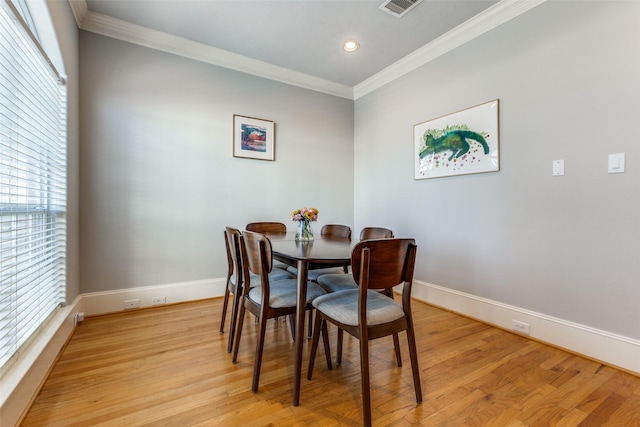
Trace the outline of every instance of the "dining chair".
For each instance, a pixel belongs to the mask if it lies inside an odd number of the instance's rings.
[[[352,231],[350,227],[345,225],[333,224],[325,224],[321,229],[321,234],[323,237],[334,238],[340,238],[351,239]]]
[[[266,221],[264,222],[255,222],[247,224],[245,228],[246,230],[263,234],[267,236],[285,236],[287,232],[286,224],[279,222],[272,222]],[[297,277],[297,271],[296,267],[290,266],[278,260],[273,260],[273,268],[278,268],[287,271],[292,277]],[[313,320],[311,311],[309,312],[308,331],[308,336],[311,337],[312,329],[312,322]],[[289,319],[292,330],[292,334],[294,334],[293,326],[294,324],[293,316],[289,316]],[[312,278],[317,278],[317,275]]]
[[[267,221],[263,222],[253,222],[246,225],[245,229],[249,231],[255,232],[267,235],[286,235],[287,229],[285,224],[280,222],[270,222]]]
[[[324,274],[317,276],[316,281],[328,292],[337,292],[343,290],[356,289],[357,285],[352,274]],[[381,227],[365,227],[361,230],[360,237],[360,241],[372,239],[390,238],[394,237],[392,230]],[[389,296],[393,297],[392,292]]]
[[[287,232],[287,228],[285,224],[281,222],[262,221],[264,222],[253,222],[246,225],[245,229],[249,231],[256,232],[269,236],[285,236]],[[274,260],[274,267],[279,268],[285,270],[290,266],[277,260]]]
[[[318,276],[316,280],[319,285],[325,290],[330,293],[339,291],[357,289],[358,286],[352,274],[342,274],[342,272],[338,274],[323,274]],[[360,237],[360,241],[372,239],[390,238],[394,237],[392,230],[381,227],[365,227],[361,230]],[[336,362],[339,366],[343,360],[341,360],[343,340],[343,330],[338,329],[337,336],[337,352],[338,356]],[[397,357],[401,362],[401,359],[398,334],[393,334],[394,346],[396,350]],[[382,292],[390,298],[394,298],[392,289],[384,289]]]
[[[350,227],[345,225],[331,224],[326,224],[321,229],[321,237],[326,238],[347,239],[351,239],[352,232]],[[320,276],[328,274],[338,274],[342,275],[349,272],[347,265],[343,267],[337,267],[315,268],[308,270],[308,279],[316,282]],[[286,269],[292,275],[297,276],[297,268],[292,266],[291,266]]]
[[[224,231],[225,246],[227,255],[228,265],[228,269],[220,325],[220,332],[224,334],[224,329],[229,300],[231,295],[233,295],[231,316],[227,349],[228,354],[232,352],[233,344],[236,328],[239,303],[241,298],[243,281],[243,270],[241,264],[240,248],[238,243],[241,233],[238,229],[231,227],[226,227]],[[274,280],[290,279],[292,276],[284,270],[274,268],[269,274],[270,280]],[[253,280],[256,285],[260,282]]]
[[[361,231],[360,236],[360,240],[376,239],[385,238],[394,238],[393,231],[389,229],[381,227],[364,227]]]
[[[295,314],[297,301],[297,280],[292,278],[274,281],[270,280],[269,273],[272,269],[272,249],[270,239],[261,233],[245,231],[239,240],[242,262],[243,274],[247,279],[247,283],[243,290],[243,302],[240,306],[236,336],[232,360],[236,364],[241,338],[245,314],[246,310],[258,317],[259,328],[254,359],[254,369],[252,383],[252,392],[257,393],[263,354],[267,320],[273,318]],[[318,285],[312,282],[307,282],[307,294],[306,309],[311,309],[313,300],[325,293]],[[327,335],[323,332],[323,337],[328,367],[330,367],[330,355]],[[259,281],[257,286],[252,286],[251,281]]]
[[[369,369],[369,341],[401,332],[406,331],[411,362],[417,404],[422,402],[422,393],[414,328],[411,309],[411,294],[417,246],[414,239],[402,239],[392,238],[360,241],[352,250],[352,268],[358,289],[326,294],[315,299],[312,304],[316,309],[316,315],[307,378],[311,379],[317,350],[320,332],[326,330],[326,322],[333,323],[360,341],[361,382],[364,425],[371,426],[371,403]],[[403,283],[401,303],[389,298],[381,291],[392,288]],[[400,360],[396,360],[398,366],[402,366]]]

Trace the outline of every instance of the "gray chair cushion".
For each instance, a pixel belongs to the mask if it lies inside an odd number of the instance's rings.
[[[292,279],[292,275],[286,271],[278,268],[272,268],[272,270],[269,274],[270,283],[273,282],[285,279]],[[260,285],[260,277],[254,273],[250,272],[250,287],[252,288]]]
[[[272,262],[272,267],[273,269],[278,268],[278,269],[287,270],[287,269],[289,266],[289,265],[277,260],[273,259]]]
[[[322,275],[329,274],[345,274],[344,269],[340,267],[331,267],[327,268],[323,268],[319,269],[308,270],[308,280],[317,281],[318,277]],[[286,270],[292,275],[297,277],[297,268],[289,266]]]
[[[317,283],[329,292],[338,292],[340,291],[357,289],[358,287],[354,279],[352,274],[346,274],[326,274],[322,275],[317,278]]]
[[[356,289],[322,295],[313,301],[313,306],[318,310],[327,316],[339,322],[347,325],[356,326],[359,324],[358,317],[358,297],[359,289]],[[367,324],[374,325],[391,322],[400,318],[404,317],[404,312],[401,304],[379,292],[371,290],[367,290]]]
[[[269,306],[275,308],[295,307],[297,303],[297,279],[286,279],[274,282],[270,282],[270,299]],[[308,282],[307,293],[307,304],[314,300],[318,297],[326,293],[320,286],[312,282]],[[248,295],[251,300],[259,304],[262,298],[262,286],[257,287],[252,287]]]

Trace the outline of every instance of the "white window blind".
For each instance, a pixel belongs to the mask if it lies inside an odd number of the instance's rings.
[[[46,59],[35,38],[23,26],[24,20],[15,16],[15,9],[4,0],[0,0],[0,287],[0,371],[19,353],[21,348],[41,327],[65,300],[66,234],[66,89]]]

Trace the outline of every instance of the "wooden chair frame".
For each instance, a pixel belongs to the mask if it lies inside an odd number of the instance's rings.
[[[224,231],[225,244],[228,263],[228,268],[224,298],[220,324],[220,332],[224,334],[224,328],[230,294],[233,294],[231,318],[230,325],[227,352],[231,354],[235,334],[237,321],[239,304],[242,292],[243,272],[240,263],[240,255],[239,248],[235,243],[241,234],[239,230],[231,227],[226,227]],[[235,274],[235,281],[231,280]]]
[[[285,224],[280,222],[272,222],[267,221],[263,222],[255,222],[247,224],[245,228],[246,230],[263,234],[268,236],[271,235],[286,235],[287,231],[287,228]]]
[[[386,238],[393,238],[394,236],[393,231],[389,229],[381,227],[364,227],[360,233],[360,240],[364,240]]]
[[[334,238],[338,238],[351,239],[352,231],[350,227],[345,225],[333,224],[325,224],[321,229],[321,234],[323,237]]]

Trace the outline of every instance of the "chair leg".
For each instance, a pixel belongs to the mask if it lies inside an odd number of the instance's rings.
[[[243,326],[245,314],[245,307],[243,303],[240,303],[240,309],[237,318],[236,334],[234,341],[234,347],[232,359],[232,363],[237,363],[237,358],[239,347]]]
[[[309,310],[308,321],[308,338],[310,338],[312,337],[313,325],[313,308]]]
[[[397,365],[398,367],[402,367],[402,362],[401,355],[400,351],[399,338],[398,334],[394,334],[393,337],[394,344],[394,348],[396,356]],[[385,288],[387,289],[384,289],[384,294],[388,297],[394,300],[394,296],[393,289],[389,288]]]
[[[263,312],[259,319],[259,335],[256,344],[256,348],[254,364],[254,368],[252,386],[252,392],[257,393],[258,389],[261,366],[263,354],[267,320],[266,316]]]
[[[228,303],[230,293],[229,289],[228,284],[228,282],[226,288],[225,286],[225,291],[223,303],[220,325],[220,333],[224,333],[224,328]]]
[[[406,330],[411,363],[413,376],[414,386],[416,397],[416,402],[421,404],[422,400],[422,393],[420,377],[420,373],[418,364],[418,360],[417,349],[414,332],[413,328],[410,322]]]
[[[294,316],[293,314],[289,314],[291,315],[287,316],[289,319],[290,329],[293,343],[294,341],[295,343],[295,321]]]
[[[238,314],[240,302],[242,295],[240,290],[236,289],[233,295],[231,316],[229,337],[228,341],[227,352],[231,354],[237,327],[238,319]]]
[[[369,368],[368,340],[361,337],[360,342],[361,375],[361,382],[363,406],[363,425],[368,427],[372,426],[371,405],[370,387]]]
[[[321,326],[325,321],[321,317],[320,312],[316,312],[316,318],[314,324],[311,347],[309,355],[309,364],[308,368],[307,379],[312,380],[312,374],[315,362],[320,333]]]
[[[321,327],[324,347],[325,355],[327,363],[327,366],[328,370],[332,370],[331,356],[329,340],[328,333],[328,325],[327,327],[328,322],[326,320],[322,322],[322,326]]]
[[[402,361],[400,349],[399,338],[398,334],[393,334],[393,336],[394,348],[396,357],[397,365],[398,367],[402,367]]]
[[[342,361],[342,357],[343,339],[343,330],[339,328],[338,327],[337,340],[337,354],[336,363],[337,365],[341,365]]]

